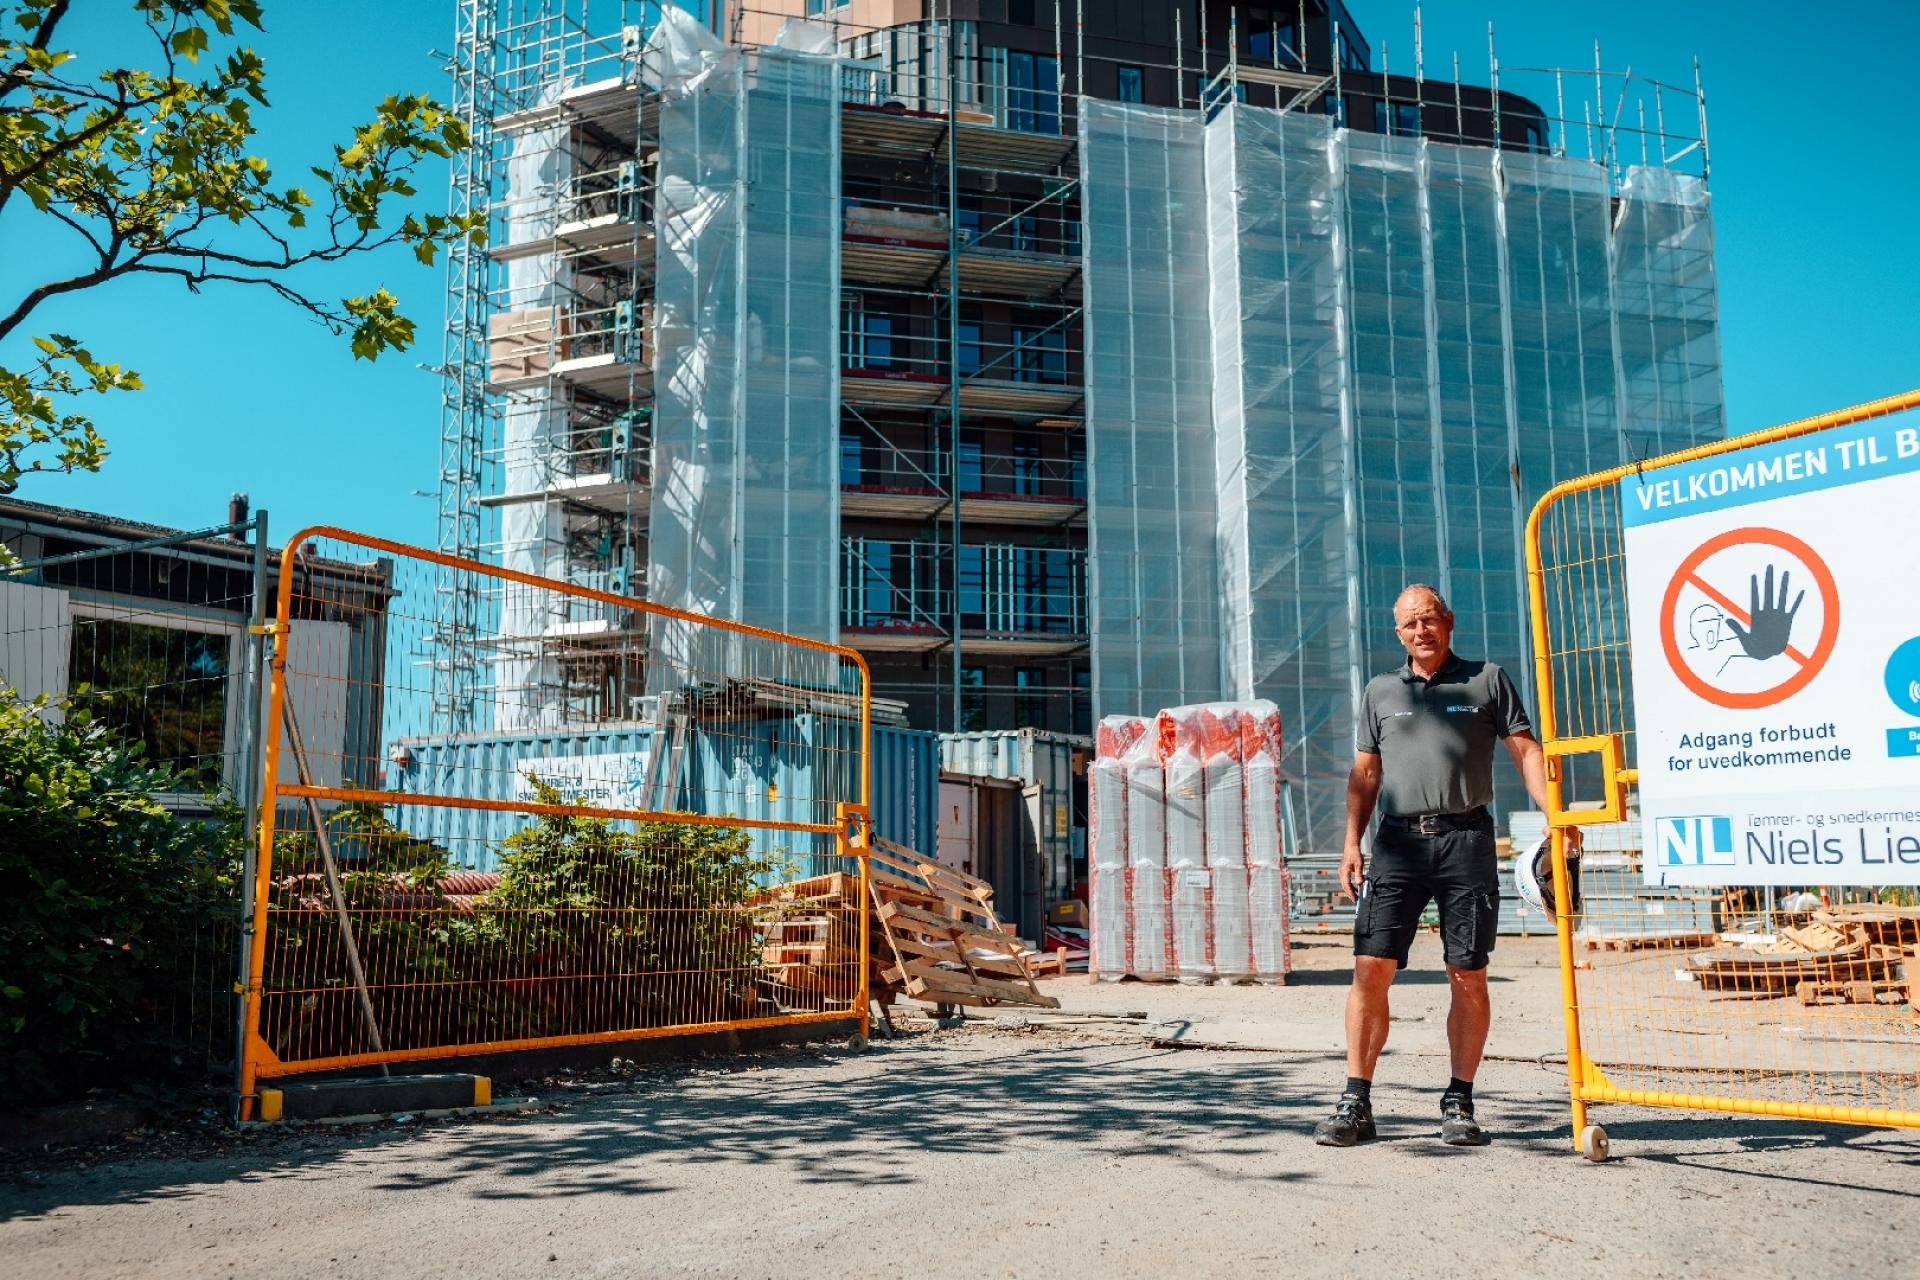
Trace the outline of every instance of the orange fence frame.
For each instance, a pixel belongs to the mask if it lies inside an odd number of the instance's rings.
[[[241,1120],[253,1117],[258,1081],[287,1075],[530,1049],[554,1048],[818,1022],[856,1020],[861,1038],[870,1032],[870,943],[863,919],[868,898],[871,796],[871,673],[863,656],[856,650],[473,561],[331,526],[317,525],[297,532],[282,549],[274,619],[266,628],[275,641],[272,653],[250,928],[239,1095]],[[853,1008],[693,1024],[406,1049],[283,1062],[260,1037],[270,887],[278,801],[283,797],[385,805],[420,805],[532,814],[833,834],[839,856],[856,859],[859,866],[859,961]],[[860,674],[859,803],[837,803],[835,824],[817,824],[645,810],[619,809],[279,783],[279,771],[287,653],[284,643],[293,601],[293,573],[301,546],[319,537],[374,551],[722,631],[822,653],[852,662]]]
[[[1605,487],[1626,477],[1888,415],[1920,407],[1920,388],[1839,410],[1565,481],[1548,491],[1533,508],[1526,527],[1528,594],[1541,737],[1549,756],[1556,755],[1556,708],[1541,539],[1542,520],[1555,503],[1573,494]],[[1616,1103],[1890,1127],[1920,1128],[1920,1111],[1794,1103],[1720,1095],[1617,1089],[1583,1053],[1573,942],[1573,919],[1562,897],[1555,918],[1564,1011],[1574,1146],[1582,1148],[1588,1128],[1587,1109],[1589,1103]],[[1555,884],[1568,883],[1565,826],[1593,820],[1593,814],[1563,808],[1560,770],[1549,768],[1546,785]],[[1617,754],[1607,766],[1606,786],[1610,796],[1624,795],[1624,787],[1637,781],[1637,770],[1618,768]],[[1604,1152],[1605,1138],[1599,1135],[1599,1150]]]

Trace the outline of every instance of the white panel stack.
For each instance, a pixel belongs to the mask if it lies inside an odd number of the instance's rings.
[[[1128,899],[1124,767],[1117,758],[1098,757],[1089,769],[1091,895],[1093,899],[1090,968],[1094,973],[1124,971],[1131,965],[1128,950]]]
[[[1290,967],[1287,876],[1282,844],[1279,718],[1271,702],[1205,704],[1164,710],[1151,720],[1114,716],[1101,722],[1090,780],[1091,809],[1093,973],[1103,981],[1130,976],[1191,982],[1283,981]],[[1125,865],[1124,893],[1116,885],[1119,865]]]

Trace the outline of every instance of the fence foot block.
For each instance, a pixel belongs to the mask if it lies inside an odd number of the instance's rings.
[[[493,1098],[490,1078],[462,1073],[445,1073],[340,1079],[302,1082],[282,1081],[261,1090],[260,1120],[316,1120],[349,1116],[404,1113],[489,1106]]]

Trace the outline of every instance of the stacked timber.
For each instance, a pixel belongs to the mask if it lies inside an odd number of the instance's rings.
[[[1802,1004],[1845,1003],[1870,1004],[1901,997],[1913,962],[1906,940],[1920,929],[1920,909],[1865,905],[1858,907],[1827,908],[1814,912],[1809,924],[1781,929],[1778,940],[1763,946],[1733,950],[1717,949],[1690,957],[1686,974],[1707,991],[1776,998],[1794,994]]]
[[[857,875],[834,873],[773,886],[748,900],[761,944],[761,980],[769,998],[784,1011],[814,1011],[851,1002],[855,998],[860,952],[858,929],[862,926]]]
[[[902,997],[937,1005],[1058,1007],[1057,1001],[1038,992],[1023,944],[994,915],[991,887],[894,842],[877,839],[869,852],[868,903],[861,904],[858,873],[834,873],[773,886],[755,895],[748,905],[760,943],[760,980],[766,996],[784,1011],[816,1011],[856,999],[861,929],[866,929],[870,993],[883,1007]]]
[[[991,886],[893,842],[876,838],[869,857],[869,885],[876,938],[885,948],[878,961],[872,993],[886,1005],[897,995],[936,1005],[991,1007],[1007,1004],[1055,1008],[1059,1001],[1038,992],[1023,945],[993,911]]]

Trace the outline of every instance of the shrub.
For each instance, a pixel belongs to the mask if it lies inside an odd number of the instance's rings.
[[[230,939],[241,834],[238,812],[224,805],[212,822],[176,817],[153,797],[195,788],[172,768],[146,760],[144,748],[93,717],[81,700],[24,699],[0,687],[0,943],[0,1094],[17,1103],[50,1102],[102,1085],[154,1077],[157,1063],[178,1077],[206,1064],[188,1061],[171,1022],[185,994],[178,990],[181,950],[201,945],[220,985],[231,970],[230,950],[213,939]],[[204,1012],[224,1022],[226,1001]]]
[[[548,814],[503,842],[500,885],[486,894],[473,924],[480,953],[515,977],[534,1034],[553,1035],[737,1019],[752,1015],[758,998],[755,981],[761,948],[745,906],[763,878],[783,871],[780,859],[753,851],[748,833],[724,826],[693,823],[646,823],[628,832],[603,819]],[[536,794],[542,803],[561,803],[560,794],[535,779]]]

